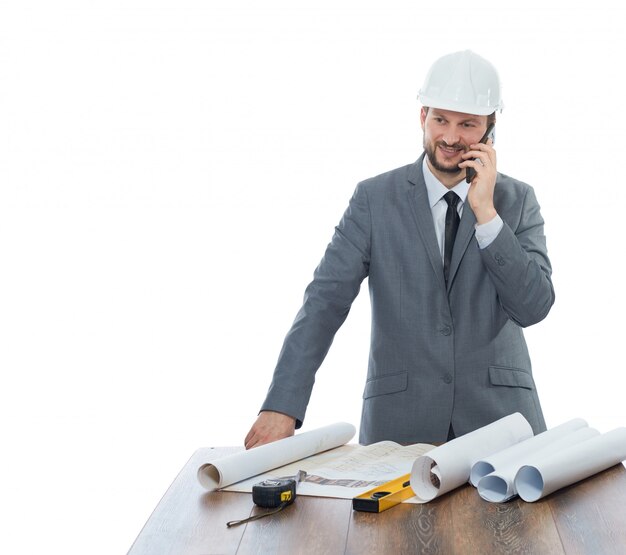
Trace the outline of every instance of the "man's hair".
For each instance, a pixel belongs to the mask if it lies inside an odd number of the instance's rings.
[[[488,126],[492,123],[494,123],[495,125],[496,119],[496,112],[494,111],[493,113],[487,116],[487,126]],[[426,114],[428,113],[429,107],[427,106],[423,106],[424,109]]]

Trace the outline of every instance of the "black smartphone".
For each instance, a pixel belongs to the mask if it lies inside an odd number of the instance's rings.
[[[495,123],[491,123],[488,127],[485,133],[479,142],[485,144],[490,137],[494,141],[495,131]],[[473,168],[468,167],[466,170],[466,182],[470,184],[475,176],[476,172]]]

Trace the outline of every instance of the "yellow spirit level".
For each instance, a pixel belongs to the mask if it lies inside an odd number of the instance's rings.
[[[353,498],[353,510],[379,513],[388,509],[416,495],[410,486],[410,474],[407,474],[381,485]]]

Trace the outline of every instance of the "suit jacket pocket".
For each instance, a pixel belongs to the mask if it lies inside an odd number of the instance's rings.
[[[521,369],[499,366],[489,366],[489,376],[491,384],[498,386],[519,387],[532,390],[535,388],[534,381],[531,374],[527,371]]]
[[[365,399],[377,396],[401,392],[406,390],[408,386],[408,376],[407,372],[386,375],[369,379],[366,383],[363,398]]]

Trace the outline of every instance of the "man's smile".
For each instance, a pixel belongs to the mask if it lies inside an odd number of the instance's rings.
[[[460,153],[466,152],[466,148],[461,145],[457,144],[449,146],[444,143],[438,142],[437,147],[444,157],[448,158],[452,158],[456,157]]]

